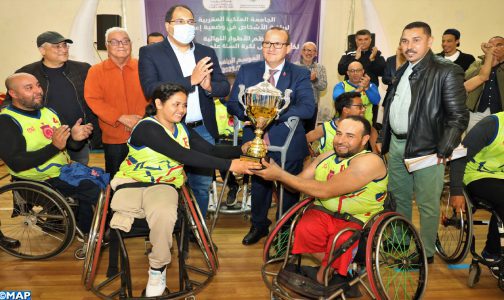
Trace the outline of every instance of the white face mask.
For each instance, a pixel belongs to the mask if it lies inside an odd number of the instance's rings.
[[[183,44],[188,44],[194,39],[195,35],[195,26],[187,24],[182,24],[184,25],[175,25],[174,28],[174,32],[173,37],[179,42]]]

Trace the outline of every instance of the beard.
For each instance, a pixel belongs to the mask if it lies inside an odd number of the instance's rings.
[[[43,105],[42,101],[38,102],[34,99],[36,98],[34,96],[33,98],[28,100],[26,99],[21,98],[17,100],[26,108],[29,109],[37,110],[42,108],[43,106]]]
[[[347,158],[351,157],[360,152],[359,149],[349,149],[347,152],[343,153],[339,152],[335,146],[335,153],[336,153],[338,157],[343,158]]]

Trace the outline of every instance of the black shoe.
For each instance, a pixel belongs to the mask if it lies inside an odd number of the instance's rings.
[[[267,236],[269,232],[269,231],[266,227],[265,229],[259,228],[252,226],[247,234],[244,238],[242,242],[243,245],[251,245],[256,243],[263,237]]]
[[[4,236],[2,232],[0,232],[0,244],[2,247],[11,249],[20,247],[20,243],[19,240],[14,239]]]
[[[226,205],[227,207],[231,207],[235,205],[237,201],[236,197],[239,188],[238,185],[233,185],[229,187],[229,189],[226,200]]]

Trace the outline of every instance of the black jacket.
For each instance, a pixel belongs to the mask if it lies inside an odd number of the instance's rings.
[[[464,80],[464,72],[459,66],[437,56],[436,57],[430,50],[423,59],[415,66],[409,78],[411,90],[411,104],[409,110],[409,125],[407,133],[407,139],[404,156],[406,158],[412,158],[437,153],[438,157],[449,157],[456,146],[460,143],[461,135],[468,125],[469,113],[465,105],[466,92],[463,84]],[[393,89],[387,96],[382,130],[378,141],[383,143],[382,150],[383,154],[387,153],[389,149],[391,130],[389,122],[389,114],[397,86],[409,63],[405,63],[398,71],[396,76],[397,80],[393,84]]]
[[[378,77],[383,75],[385,67],[385,60],[379,50],[377,53],[374,61],[370,61],[369,58],[372,52],[370,48],[369,50],[361,52],[361,56],[359,60],[355,59],[356,51],[347,51],[340,59],[338,66],[338,71],[340,75],[344,75],[346,80],[348,80],[347,72],[349,64],[355,61],[359,61],[363,66],[365,71],[369,76],[371,82],[378,86],[379,82]]]
[[[86,63],[69,60],[65,63],[65,68],[64,75],[74,87],[76,96],[74,99],[79,107],[82,112],[83,123],[87,123],[96,118],[88,107],[84,98],[84,84],[90,65]],[[48,80],[48,76],[44,71],[42,60],[25,66],[16,71],[17,74],[22,72],[31,74],[35,76],[39,82],[44,93],[44,106],[47,105],[48,88],[53,88]],[[65,111],[57,111],[58,115],[64,118],[65,114]]]
[[[101,142],[101,131],[98,124],[98,119],[88,106],[84,97],[84,84],[88,71],[91,66],[87,63],[69,60],[65,64],[64,76],[68,79],[74,88],[76,97],[71,101],[77,101],[73,104],[77,104],[82,112],[83,124],[88,123],[93,123],[93,134],[90,138],[93,148],[97,148]],[[55,88],[50,85],[47,74],[44,71],[42,60],[24,66],[15,72],[19,73],[23,72],[31,74],[35,76],[39,82],[44,93],[44,106],[47,105],[48,88]],[[65,111],[57,111],[60,118],[65,119],[67,114]],[[73,126],[71,119],[65,121],[71,126]],[[11,100],[9,96],[7,96],[7,100]]]
[[[461,52],[463,51],[457,50],[460,52],[459,57],[453,62],[456,64],[462,67],[462,68],[465,72],[469,67],[475,60],[474,56]],[[444,52],[440,52],[442,53],[438,53],[437,55],[443,57],[444,59],[445,55]]]

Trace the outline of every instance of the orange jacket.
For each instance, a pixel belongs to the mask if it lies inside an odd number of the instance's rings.
[[[102,141],[106,144],[119,144],[126,143],[130,135],[130,131],[126,130],[125,126],[117,120],[122,115],[144,115],[147,102],[142,90],[139,79],[138,70],[138,60],[132,58],[121,70],[116,64],[109,59],[95,65],[90,68],[86,79],[84,92],[86,101],[88,105],[99,118],[99,125],[102,130]]]

